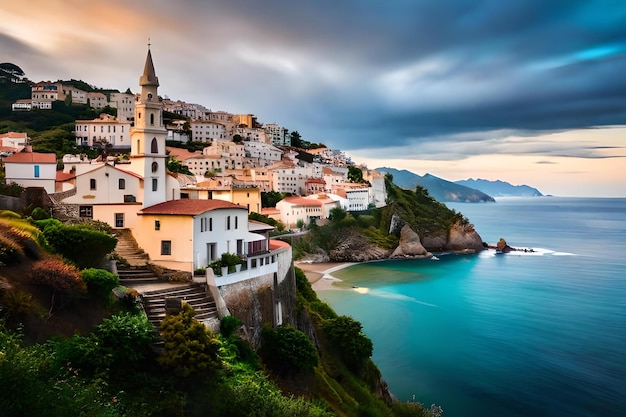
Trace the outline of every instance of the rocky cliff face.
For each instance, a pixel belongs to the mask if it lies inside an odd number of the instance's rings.
[[[401,227],[399,232],[400,238],[399,243],[396,249],[392,251],[381,247],[368,241],[365,237],[354,230],[349,230],[344,233],[336,247],[328,253],[320,250],[318,253],[309,255],[307,259],[313,262],[363,262],[386,259],[409,258],[419,259],[433,257],[432,252],[443,252],[476,253],[484,249],[482,239],[471,225],[466,226],[456,223],[448,232],[444,231],[421,237],[399,218],[394,218],[394,228]]]
[[[408,226],[410,225],[406,224],[401,229],[399,246],[394,250],[390,256],[390,258],[416,258],[414,259],[428,258],[433,257],[432,253],[428,252],[421,243],[419,235]]]
[[[422,243],[429,251],[438,252],[444,252],[449,251],[467,253],[474,253],[484,250],[483,243],[481,236],[474,230],[473,225],[463,225],[456,222],[448,232],[443,231],[422,237]]]
[[[335,262],[363,262],[388,258],[392,251],[380,247],[368,241],[361,235],[353,230],[348,230],[342,237],[338,245],[328,253],[328,261]]]

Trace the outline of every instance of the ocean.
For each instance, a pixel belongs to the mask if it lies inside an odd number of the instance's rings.
[[[374,342],[374,359],[394,395],[401,401],[415,401],[442,406],[446,417],[523,416],[626,416],[626,199],[602,199],[536,197],[498,199],[496,204],[447,204],[468,217],[484,241],[495,244],[502,237],[514,248],[525,248],[530,251],[498,255],[493,250],[474,255],[438,255],[439,260],[414,260],[382,261],[356,265],[334,272],[344,290],[321,291],[317,294],[340,314],[352,316],[363,324],[363,330]]]

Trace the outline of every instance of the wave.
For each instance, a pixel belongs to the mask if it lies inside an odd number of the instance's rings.
[[[402,294],[393,293],[384,291],[376,290],[372,290],[366,287],[353,287],[352,289],[357,292],[361,294],[367,294],[378,297],[390,299],[394,299],[398,300],[405,301],[436,308],[438,307],[437,305],[418,300],[412,297],[407,296]]]

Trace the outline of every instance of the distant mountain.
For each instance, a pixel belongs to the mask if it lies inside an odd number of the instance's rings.
[[[535,188],[525,185],[514,185],[500,180],[492,181],[481,179],[473,179],[471,178],[467,180],[455,181],[456,184],[476,189],[495,197],[512,196],[528,197],[529,196],[544,196],[541,192]]]
[[[429,174],[421,176],[406,170],[398,170],[394,168],[382,167],[375,170],[382,173],[390,173],[393,177],[393,183],[403,188],[409,189],[413,189],[418,185],[426,188],[432,197],[441,202],[496,202],[491,196],[479,190],[457,184]]]

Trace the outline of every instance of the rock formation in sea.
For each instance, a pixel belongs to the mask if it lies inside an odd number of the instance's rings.
[[[402,228],[400,234],[400,241],[398,246],[389,257],[392,258],[415,258],[419,259],[424,258],[429,258],[433,256],[432,253],[428,252],[421,243],[419,235],[414,231],[411,228],[407,223]]]

